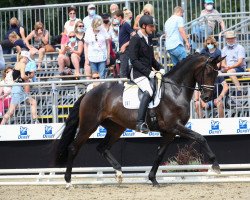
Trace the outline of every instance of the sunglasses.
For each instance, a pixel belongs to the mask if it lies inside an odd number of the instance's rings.
[[[95,40],[98,41],[97,34],[95,34]]]
[[[75,15],[77,13],[69,13],[69,15]]]
[[[215,44],[213,43],[207,43],[207,45],[211,44]]]
[[[69,36],[69,38],[75,38],[77,36]]]
[[[81,25],[77,26],[80,27],[81,27],[81,28],[85,26]]]
[[[94,79],[101,79],[98,77],[93,77],[95,78],[91,78]]]

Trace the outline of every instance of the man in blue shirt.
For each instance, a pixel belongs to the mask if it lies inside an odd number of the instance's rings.
[[[129,45],[130,37],[134,35],[135,35],[135,33],[133,29],[131,27],[124,19],[124,15],[123,11],[119,10],[118,10],[114,12],[114,20],[115,24],[119,24],[119,34],[118,38],[119,46],[120,72],[120,76],[123,77],[129,77],[129,59],[127,50]]]

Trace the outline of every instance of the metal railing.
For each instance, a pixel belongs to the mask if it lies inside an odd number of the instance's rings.
[[[154,6],[155,17],[158,23],[158,31],[162,31],[165,22],[172,14],[174,6],[182,6],[185,11],[184,17],[186,22],[192,21],[200,16],[200,13],[204,8],[203,0],[196,0],[192,1],[186,0],[151,0],[147,1],[143,0],[125,0],[123,1],[117,0],[115,1],[107,1],[85,2],[79,3],[57,4],[53,4],[37,6],[13,7],[7,9],[5,8],[0,8],[0,35],[2,40],[9,26],[9,20],[13,17],[17,17],[25,29],[26,34],[30,33],[34,26],[35,22],[40,21],[44,23],[47,30],[49,30],[51,36],[59,35],[63,30],[64,25],[68,18],[67,11],[68,7],[74,5],[77,9],[77,18],[83,19],[87,14],[87,6],[91,3],[95,3],[97,10],[97,14],[109,13],[109,6],[113,3],[119,4],[120,9],[126,6],[133,12],[134,19],[139,14],[140,14],[145,4],[150,3]],[[236,1],[228,0],[230,1],[219,0],[215,0],[215,8],[221,13],[230,13],[239,12],[243,13],[249,11],[250,11],[250,2],[247,4],[244,0]],[[233,23],[229,24],[230,27]]]

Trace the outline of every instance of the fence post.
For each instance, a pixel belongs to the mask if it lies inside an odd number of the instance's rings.
[[[54,83],[52,83],[52,114],[53,120],[52,118],[53,123],[57,123],[58,121],[58,92],[56,86],[56,84]]]
[[[23,20],[23,12],[22,8],[19,8],[18,11],[18,19],[21,25],[23,26],[24,25]]]

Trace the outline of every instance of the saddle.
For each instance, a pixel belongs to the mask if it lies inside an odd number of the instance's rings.
[[[138,109],[140,104],[140,101],[143,95],[143,91],[137,86],[137,84],[132,81],[130,81],[124,83],[123,100],[123,106],[128,109]],[[153,95],[150,103],[149,104],[148,108],[153,108],[158,106],[160,102],[161,96],[161,89],[160,87],[156,87],[156,81],[154,81],[153,78],[150,82],[151,87],[153,90]]]

